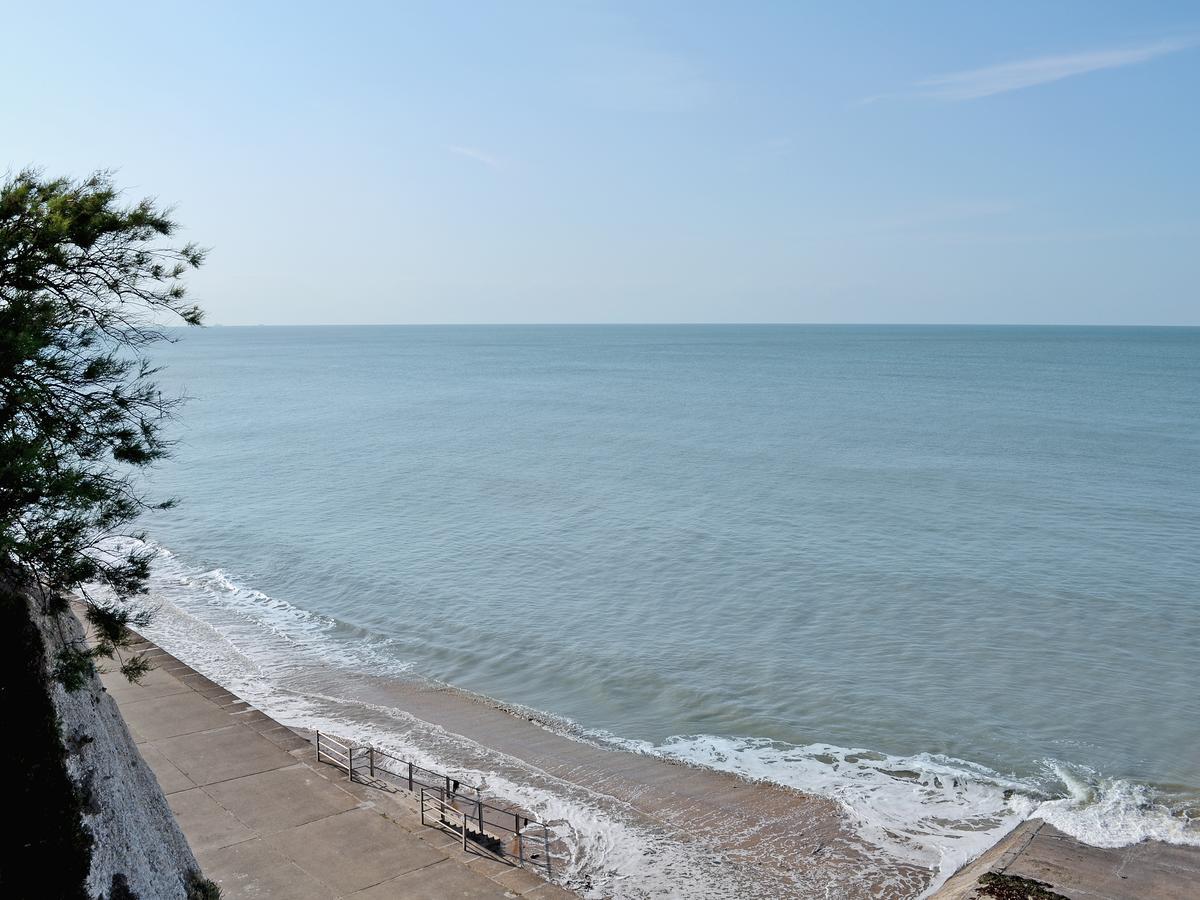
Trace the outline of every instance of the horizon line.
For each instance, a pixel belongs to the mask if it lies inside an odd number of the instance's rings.
[[[746,327],[932,327],[1035,328],[1177,328],[1200,329],[1200,323],[1103,323],[1081,322],[954,322],[932,321],[904,322],[892,321],[864,322],[740,321],[701,321],[535,322],[481,322],[377,322],[257,323],[203,323],[198,327],[245,328],[284,328],[451,327]],[[187,329],[197,326],[171,325],[166,327]]]

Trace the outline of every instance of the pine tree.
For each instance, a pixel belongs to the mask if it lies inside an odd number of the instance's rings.
[[[99,642],[93,648],[69,647],[55,660],[55,674],[69,689],[82,684],[98,657],[119,655],[134,619],[123,601],[145,590],[151,553],[139,545],[121,554],[97,552],[99,541],[128,531],[143,510],[172,506],[174,501],[150,502],[139,487],[138,472],[163,458],[171,447],[162,430],[181,399],[161,396],[147,349],[168,337],[168,325],[200,325],[202,311],[188,300],[182,276],[203,263],[205,251],[191,243],[176,247],[171,241],[178,229],[170,210],[149,199],[127,204],[106,171],[81,180],[45,177],[28,169],[0,182],[0,574],[36,592],[47,615],[64,612],[71,592],[82,596]],[[139,656],[122,658],[121,671],[134,680],[147,668]],[[88,583],[106,586],[105,600],[86,590]]]

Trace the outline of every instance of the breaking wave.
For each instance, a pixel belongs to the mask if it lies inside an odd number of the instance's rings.
[[[420,679],[390,641],[330,617],[318,615],[244,585],[222,569],[191,566],[165,547],[148,543],[155,556],[147,605],[157,613],[145,633],[167,650],[269,714],[291,725],[332,731],[398,751],[419,762],[486,781],[489,790],[551,820],[571,821],[572,858],[567,876],[604,896],[637,898],[672,895],[699,898],[729,895],[720,867],[695,856],[696,851],[647,832],[589,797],[534,788],[506,776],[502,765],[457,770],[448,735],[435,755],[408,731],[388,726],[405,717],[396,710],[376,710],[368,722],[343,698],[323,695],[313,687],[312,672],[330,669],[410,680]],[[770,740],[704,735],[676,736],[658,745],[576,727],[547,715],[567,736],[769,782],[835,800],[844,808],[862,837],[889,857],[936,872],[927,893],[1025,819],[1037,816],[1077,839],[1102,848],[1123,846],[1147,839],[1200,846],[1200,827],[1154,789],[1056,760],[1047,760],[1038,779],[1018,779],[962,759],[930,754],[903,757],[824,744],[797,746]],[[129,550],[129,539],[113,539],[109,552]]]

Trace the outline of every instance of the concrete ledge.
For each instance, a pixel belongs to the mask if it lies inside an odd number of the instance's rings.
[[[1024,823],[989,851],[957,873],[933,896],[933,900],[979,900],[990,895],[979,886],[979,878],[988,873],[1007,875],[1043,883],[1052,891],[1073,900],[1194,900],[1200,896],[1200,848],[1171,845],[1152,840],[1121,848],[1097,848],[1082,843],[1036,818]]]

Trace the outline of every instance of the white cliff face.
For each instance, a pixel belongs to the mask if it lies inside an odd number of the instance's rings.
[[[51,694],[57,708],[71,776],[84,792],[85,822],[95,839],[87,889],[90,896],[107,898],[113,890],[115,876],[123,876],[129,888],[140,900],[186,900],[188,874],[199,870],[196,860],[172,813],[154,775],[141,756],[113,699],[105,692],[98,677],[92,676],[81,690],[69,692],[51,678]],[[33,618],[42,632],[50,667],[66,641],[83,640],[83,630],[78,620],[69,612],[53,619],[34,611]]]

